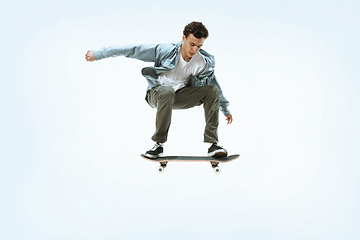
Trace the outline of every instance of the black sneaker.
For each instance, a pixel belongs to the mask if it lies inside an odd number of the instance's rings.
[[[213,143],[209,149],[208,150],[208,155],[209,157],[222,158],[227,156],[227,154],[228,154],[226,149],[222,148],[222,147],[217,145],[217,143]]]
[[[156,143],[154,147],[150,150],[145,153],[144,156],[149,157],[147,158],[155,159],[163,155],[163,147],[160,145],[162,144]]]

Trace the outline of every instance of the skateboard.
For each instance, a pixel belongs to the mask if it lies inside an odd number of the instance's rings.
[[[202,156],[165,156],[154,159],[149,158],[144,156],[142,153],[141,157],[147,160],[154,162],[159,162],[160,166],[158,167],[158,171],[159,173],[163,173],[169,161],[182,162],[210,162],[213,169],[216,174],[220,174],[221,170],[219,166],[219,163],[223,163],[231,161],[237,159],[240,155],[238,154],[232,155],[222,158],[218,158]]]

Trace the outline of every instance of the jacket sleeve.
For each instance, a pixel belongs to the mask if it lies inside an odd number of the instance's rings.
[[[226,116],[232,113],[228,110],[229,102],[224,95],[217,79],[214,72],[215,66],[215,60],[214,56],[208,53],[202,49],[200,49],[201,54],[205,56],[207,67],[203,73],[199,75],[199,79],[195,78],[197,77],[192,76],[191,83],[193,86],[197,85],[201,86],[205,84],[209,85],[216,86],[219,92],[220,110]]]
[[[208,85],[216,86],[218,88],[219,94],[220,107],[220,111],[226,116],[232,113],[228,110],[229,102],[223,94],[223,93],[215,75],[216,74],[212,74],[207,80],[208,80]]]
[[[159,61],[161,56],[164,56],[164,54],[169,47],[169,44],[145,44],[141,45],[133,45],[115,46],[111,46],[106,48],[104,47],[98,50],[94,50],[95,59],[100,60],[105,58],[112,57],[123,56],[136,59],[147,62],[155,62]]]

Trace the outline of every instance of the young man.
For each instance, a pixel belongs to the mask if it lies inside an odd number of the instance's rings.
[[[109,57],[124,56],[148,62],[154,62],[154,67],[146,67],[142,69],[142,75],[148,80],[148,86],[146,96],[146,100],[150,106],[157,109],[156,120],[156,130],[152,138],[156,145],[150,150],[145,153],[145,156],[155,159],[162,155],[164,144],[167,140],[168,131],[171,123],[172,109],[186,109],[203,104],[205,115],[206,124],[204,134],[204,142],[211,143],[208,152],[208,156],[217,157],[223,157],[227,156],[227,151],[218,144],[218,136],[217,132],[219,119],[219,109],[226,116],[226,120],[228,124],[232,123],[233,119],[228,107],[229,103],[223,94],[214,73],[215,62],[213,56],[201,49],[208,35],[208,31],[201,22],[192,22],[184,27],[182,41],[178,43],[168,44],[152,44],[140,45],[114,46],[94,51],[88,51],[85,57],[87,61],[91,61],[103,59]]]

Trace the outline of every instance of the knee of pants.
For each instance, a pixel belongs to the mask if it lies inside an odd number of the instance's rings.
[[[173,88],[169,86],[162,86],[159,90],[159,95],[158,100],[165,99],[169,99],[169,98],[173,100],[174,102],[175,98],[175,92]]]
[[[203,87],[207,88],[207,92],[216,96],[219,96],[219,91],[217,87],[215,86],[209,85],[207,85]]]

